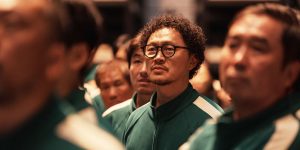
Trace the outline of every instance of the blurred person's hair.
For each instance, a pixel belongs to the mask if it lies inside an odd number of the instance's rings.
[[[149,22],[144,27],[141,31],[142,37],[141,35],[141,40],[140,44],[143,48],[146,45],[148,40],[151,35],[151,34],[160,29],[165,28],[170,28],[174,29],[181,34],[183,40],[187,47],[190,54],[194,54],[195,55],[198,62],[196,66],[189,72],[189,79],[193,78],[204,59],[205,41],[205,36],[202,30],[198,25],[194,24],[187,19],[180,15],[172,13],[173,14],[166,14],[156,17]]]
[[[130,85],[131,85],[129,73],[128,65],[126,61],[121,59],[113,59],[113,60],[106,62],[103,63],[98,67],[96,72],[95,79],[97,86],[100,87],[101,80],[100,75],[101,77],[101,74],[109,72],[113,70],[118,70],[126,80],[129,84]]]
[[[130,35],[128,34],[124,34],[126,33],[119,35],[114,42],[113,45],[114,54],[116,55],[116,54],[121,47],[123,45],[131,39]]]
[[[60,1],[62,0],[43,0],[47,2],[47,7],[43,8],[43,12],[39,15],[42,15],[49,24],[51,29],[51,36],[52,40],[61,41],[63,41],[65,32],[70,21],[66,12],[63,3]]]
[[[88,48],[89,54],[88,62],[83,67],[81,70],[80,74],[82,78],[83,78],[85,71],[88,67],[88,65],[92,60],[93,54],[100,43],[103,30],[102,18],[94,3],[92,1],[88,0],[63,0],[64,6],[68,15],[69,20],[70,20],[64,32],[64,42],[67,47],[71,47],[76,44],[79,43],[83,43],[87,44]]]
[[[141,50],[140,43],[141,35],[140,33],[138,34],[131,40],[129,45],[128,48],[127,53],[127,57],[128,67],[130,67],[131,63],[131,61],[132,57],[135,52],[135,51],[140,50]]]

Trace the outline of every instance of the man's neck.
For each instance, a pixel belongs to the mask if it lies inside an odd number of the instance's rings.
[[[247,103],[240,103],[236,101],[233,98],[234,108],[233,119],[237,121],[241,119],[248,118],[256,115],[265,110],[269,108],[276,103],[282,98],[280,97],[275,98],[270,97],[270,98],[266,99],[268,98],[257,100],[253,100],[255,99],[249,100],[243,100],[249,102]]]
[[[152,95],[153,94],[149,94],[137,93],[137,95],[136,99],[137,97],[136,102],[136,108],[138,108],[143,105],[147,103],[147,101],[148,103],[150,99]]]
[[[189,83],[189,81],[188,79],[186,80],[183,79],[176,82],[174,82],[170,84],[161,86],[157,85],[156,87],[157,94],[156,107],[158,107],[172,100],[182,93],[187,87]]]

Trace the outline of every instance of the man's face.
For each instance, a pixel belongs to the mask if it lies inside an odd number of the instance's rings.
[[[113,69],[108,71],[107,71],[100,74],[97,78],[99,77],[101,79],[99,84],[100,86],[101,91],[101,95],[107,108],[131,98],[131,97],[133,93],[131,85],[128,82],[125,78],[122,73],[119,69]]]
[[[137,49],[133,54],[131,60],[130,64],[131,64],[129,69],[131,82],[134,90],[138,93],[145,94],[152,94],[152,93],[154,89],[154,84],[151,82],[150,82],[146,67],[146,63],[145,60],[146,60],[145,56],[143,54],[141,49]]]
[[[49,46],[49,27],[48,22],[45,17],[41,17],[42,13],[41,13],[44,6],[44,1],[31,0],[30,2],[21,0],[5,0],[0,6],[0,103],[4,102],[6,98],[16,94],[21,91],[30,90],[37,80],[44,78],[45,68],[45,55],[46,51]]]
[[[177,48],[174,55],[173,56],[169,58],[165,58],[160,50],[160,48],[158,54],[153,58],[148,58],[147,61],[147,72],[149,73],[149,77],[151,81],[158,85],[166,85],[179,80],[186,79],[188,80],[189,72],[192,69],[190,65],[191,57],[193,55],[189,55],[189,53],[187,49],[179,48]],[[185,43],[184,42],[180,33],[174,29],[170,28],[164,28],[157,30],[153,33],[152,33],[147,42],[147,45],[151,45],[160,46],[167,44],[178,46],[186,47]]]
[[[220,76],[222,85],[234,101],[238,101],[243,103],[262,104],[268,99],[277,100],[284,93],[287,88],[285,84],[284,84],[287,79],[285,75],[287,70],[283,68],[283,47],[281,43],[281,36],[283,32],[283,25],[279,22],[265,15],[246,15],[234,22],[229,31],[223,50],[223,58],[220,65]]]

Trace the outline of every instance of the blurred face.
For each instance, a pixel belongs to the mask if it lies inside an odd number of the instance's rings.
[[[1,1],[0,10],[0,103],[5,103],[9,97],[21,92],[29,91],[35,83],[45,77],[46,50],[50,47],[49,24],[46,18],[42,16],[45,3],[44,1],[31,0],[30,2],[22,0],[5,0]]]
[[[288,79],[286,75],[287,73],[287,67],[283,68],[283,48],[281,42],[281,37],[283,30],[282,24],[265,15],[246,15],[234,22],[229,31],[223,50],[223,58],[220,65],[220,75],[223,87],[225,89],[235,102],[256,104],[268,103],[267,100],[277,100],[284,93],[287,88],[286,82]]]
[[[151,82],[150,82],[146,67],[145,59],[146,59],[143,54],[141,49],[139,49],[134,52],[130,62],[131,64],[129,69],[130,73],[130,77],[133,88],[138,94],[152,94],[152,93],[154,89],[154,84]]]
[[[147,72],[148,70],[150,80],[159,85],[167,85],[174,82],[179,80],[186,79],[188,80],[189,72],[194,66],[190,65],[191,60],[192,60],[187,49],[179,48],[175,49],[175,53],[172,57],[166,58],[165,58],[159,48],[158,54],[153,58],[148,58],[147,61]],[[184,42],[180,33],[174,29],[170,28],[162,28],[152,33],[147,42],[147,45],[161,46],[167,44],[177,46],[187,47],[186,46]]]
[[[125,78],[122,73],[119,69],[112,69],[112,70],[104,72],[99,75],[99,78],[102,80],[98,80],[101,82],[97,85],[100,85],[101,93],[101,95],[107,108],[131,98],[131,97],[133,93],[131,85],[128,82]]]

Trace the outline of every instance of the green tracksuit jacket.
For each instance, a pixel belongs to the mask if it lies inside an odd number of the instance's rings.
[[[133,95],[132,99],[127,100],[119,104],[117,104],[111,107],[103,113],[104,120],[105,119],[107,119],[112,125],[114,131],[117,136],[121,141],[122,139],[125,128],[125,125],[130,115],[136,108],[135,101],[136,103],[136,94]]]
[[[285,97],[275,104],[266,110],[254,116],[238,121],[232,120],[233,110],[228,111],[216,121],[207,121],[206,125],[192,136],[187,145],[190,145],[190,149],[195,150],[251,150],[270,149],[271,150],[276,149],[285,150],[289,149],[298,150],[300,149],[300,120],[299,122],[300,114],[300,93],[294,93]]]
[[[123,141],[125,145],[128,150],[173,150],[178,149],[179,146],[184,143],[193,132],[204,123],[205,120],[209,118],[215,118],[221,114],[222,110],[219,106],[212,101],[205,97],[199,95],[197,91],[193,89],[192,85],[190,83],[187,88],[180,94],[176,98],[165,104],[155,108],[156,97],[156,93],[151,97],[150,102],[134,111],[130,116],[126,124],[125,133],[123,137]]]
[[[74,111],[78,113],[86,109],[90,109],[94,110],[100,127],[111,133],[113,133],[113,130],[109,122],[102,117],[101,115],[97,114],[97,107],[95,105],[91,106],[90,103],[89,105],[85,99],[86,90],[84,89],[80,89],[78,88],[74,90],[66,97],[65,98],[72,106],[75,110]]]
[[[57,127],[67,116],[64,111],[63,105],[61,105],[62,100],[54,96],[51,96],[48,104],[36,115],[30,120],[23,124],[21,128],[11,135],[6,136],[4,137],[0,137],[0,149],[7,150],[56,150],[60,149],[69,150],[75,150],[80,148],[72,144],[66,140],[62,138],[57,135]]]

